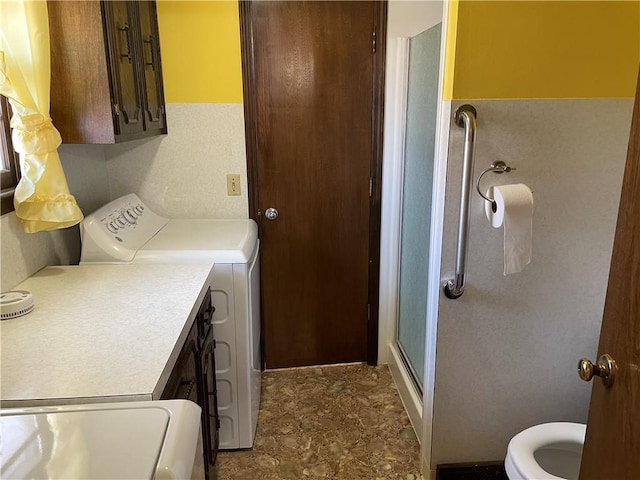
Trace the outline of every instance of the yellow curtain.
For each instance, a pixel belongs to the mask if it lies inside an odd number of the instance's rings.
[[[60,135],[53,125],[50,116],[50,52],[48,14],[46,0],[0,0],[0,93],[8,98],[13,111],[11,122],[13,147],[19,154],[22,176],[13,196],[16,214],[22,222],[27,233],[65,228],[79,223],[84,217],[74,198],[70,193],[57,151],[61,141]]]

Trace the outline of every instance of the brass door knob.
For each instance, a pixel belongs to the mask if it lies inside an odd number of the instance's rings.
[[[580,359],[578,366],[578,372],[581,379],[588,382],[595,376],[599,376],[601,379],[605,387],[609,387],[613,385],[617,368],[615,360],[608,354],[602,354],[598,360],[597,364],[593,364],[589,359],[585,358]]]

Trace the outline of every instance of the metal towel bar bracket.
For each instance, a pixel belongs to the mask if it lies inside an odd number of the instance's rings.
[[[457,251],[455,278],[446,282],[444,286],[444,293],[447,298],[456,299],[463,295],[466,269],[466,259],[468,248],[469,212],[471,194],[475,144],[476,123],[477,111],[472,105],[464,104],[456,110],[454,118],[456,125],[465,129],[465,138],[463,158],[462,181],[459,223],[458,228]]]
[[[485,200],[491,203],[492,209],[495,214],[497,207],[495,200],[483,194],[480,188],[480,182],[482,178],[486,173],[491,172],[499,174],[506,173],[517,169],[508,166],[505,162],[501,161],[496,161],[491,164],[491,167],[483,171],[479,176],[476,183],[476,189],[479,195]]]

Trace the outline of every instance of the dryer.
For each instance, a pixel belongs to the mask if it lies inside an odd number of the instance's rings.
[[[249,219],[227,220],[168,219],[153,212],[133,193],[112,201],[86,217],[81,226],[82,251],[80,263],[177,263],[205,262],[215,264],[211,285],[212,301],[215,308],[212,320],[216,345],[216,379],[220,425],[219,435],[220,449],[251,448],[254,440],[260,400],[261,373],[260,338],[260,294],[259,243],[256,223]]]

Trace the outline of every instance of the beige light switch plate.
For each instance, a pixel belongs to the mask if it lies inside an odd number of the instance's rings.
[[[227,174],[227,188],[228,196],[237,196],[241,195],[240,178],[240,174]]]

